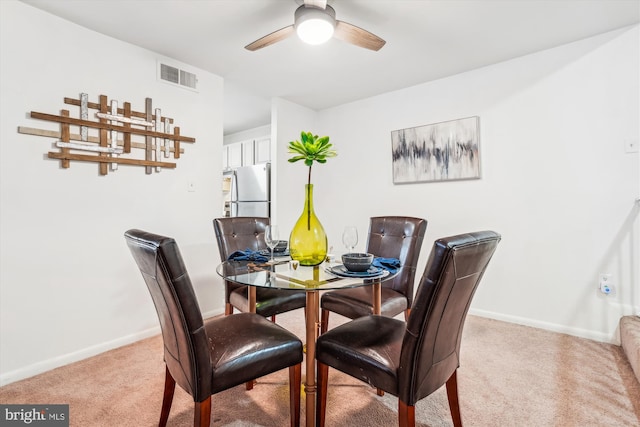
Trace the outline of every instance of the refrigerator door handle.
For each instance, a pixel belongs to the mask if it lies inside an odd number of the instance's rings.
[[[237,176],[237,172],[233,169],[231,176],[231,201],[233,202],[237,202],[238,200],[238,193]]]

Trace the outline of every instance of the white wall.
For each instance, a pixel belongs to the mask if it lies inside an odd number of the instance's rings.
[[[245,130],[231,134],[224,135],[224,144],[230,144],[263,137],[271,134],[271,125],[265,125]]]
[[[218,213],[221,201],[219,177],[221,173],[223,80],[218,76],[185,66],[199,76],[199,93],[156,81],[156,61],[163,58],[156,54],[85,29],[21,3],[3,0],[0,4],[1,57],[0,198],[0,383],[10,382],[159,332],[157,317],[148,292],[125,243],[123,231],[136,227],[177,238],[204,312],[222,312],[223,291],[214,269],[219,259],[211,221]],[[29,118],[30,110],[59,115],[59,109],[70,108],[72,117],[79,117],[77,108],[63,104],[64,97],[78,98],[80,92],[88,92],[90,101],[97,102],[100,93],[121,102],[130,101],[134,110],[143,110],[146,96],[179,126],[182,134],[196,138],[196,144],[183,143],[184,152],[175,169],[146,175],[143,167],[121,165],[118,171],[99,177],[98,164],[72,161],[70,169],[61,169],[59,161],[46,159],[46,153],[51,150],[55,139],[18,134],[18,126],[58,130],[57,124]],[[196,192],[186,191],[189,180],[196,184]]]
[[[473,313],[615,343],[619,317],[640,310],[640,205],[633,202],[640,194],[640,154],[624,152],[623,140],[639,138],[639,30],[636,26],[503,63],[319,112],[315,121],[289,122],[289,130],[309,130],[320,135],[329,135],[339,154],[320,167],[314,166],[315,206],[332,245],[342,251],[341,232],[345,224],[358,224],[361,237],[360,250],[364,248],[370,215],[404,215],[425,217],[429,222],[420,260],[421,272],[435,238],[479,229],[494,229],[504,237],[474,300]],[[390,131],[471,116],[480,116],[482,180],[392,185]],[[289,192],[280,191],[278,221],[289,223],[288,211],[302,209],[303,167],[285,163],[288,155],[279,153],[279,188],[289,187]],[[604,297],[596,291],[598,273],[613,273],[618,294]],[[291,131],[283,139],[278,132],[278,144],[297,136]]]
[[[272,223],[279,225],[283,231],[292,229],[303,210],[304,196],[304,186],[307,182],[308,168],[301,162],[291,164],[287,161],[291,156],[288,152],[289,141],[299,140],[301,131],[314,131],[317,113],[309,108],[303,107],[283,99],[275,98],[272,103],[271,144],[272,174],[272,199],[276,202],[272,203]],[[316,165],[313,169],[314,177],[321,168]],[[313,179],[313,183],[319,182]]]

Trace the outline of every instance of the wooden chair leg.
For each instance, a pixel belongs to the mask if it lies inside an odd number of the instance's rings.
[[[328,366],[317,361],[317,379],[316,412],[316,427],[324,427],[325,425],[326,402],[327,398],[328,378]]]
[[[291,427],[300,427],[300,410],[301,402],[300,404],[301,381],[301,364],[298,364],[289,368],[290,406],[290,412]]]
[[[398,413],[399,417],[399,427],[415,427],[415,406],[408,405],[399,399]]]
[[[159,427],[166,427],[174,394],[176,382],[175,381],[170,373],[168,368],[166,368],[164,394],[161,412],[159,424]]]
[[[276,315],[272,315],[274,316],[271,316],[271,322],[275,323],[276,321]]]
[[[324,333],[328,330],[328,326],[329,316],[330,311],[322,308],[321,313],[321,327],[320,334]]]
[[[459,404],[457,384],[457,369],[446,382],[447,395],[454,427],[462,427],[462,423]]]
[[[195,402],[194,421],[194,427],[210,427],[211,409],[211,395],[207,399],[202,402]]]
[[[226,303],[225,306],[225,316],[227,316],[233,314],[234,308],[230,303]]]

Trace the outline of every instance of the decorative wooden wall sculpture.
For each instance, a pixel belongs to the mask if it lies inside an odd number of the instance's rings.
[[[144,112],[133,111],[129,102],[124,102],[122,108],[118,108],[118,102],[113,100],[109,103],[106,95],[100,95],[98,103],[88,102],[88,94],[82,93],[79,99],[65,98],[63,103],[79,107],[79,119],[70,117],[69,110],[62,109],[59,116],[31,111],[32,118],[56,122],[60,123],[60,132],[26,127],[18,127],[18,133],[59,138],[55,145],[60,148],[59,152],[49,151],[48,158],[60,159],[62,168],[69,168],[71,160],[99,163],[99,171],[101,175],[107,175],[109,167],[113,171],[117,170],[119,164],[145,166],[146,175],[154,171],[158,172],[163,168],[176,168],[176,163],[161,160],[164,152],[164,158],[169,158],[172,152],[175,160],[185,151],[181,148],[181,142],[194,143],[196,139],[180,135],[180,128],[173,125],[173,118],[163,117],[159,108],[152,109],[152,98],[146,98]],[[144,159],[125,157],[133,149],[144,149]],[[94,115],[99,120],[93,121],[89,119],[89,110],[97,110]],[[80,133],[70,133],[73,125]],[[93,129],[98,135],[89,135],[89,129]],[[132,136],[139,137],[140,141],[132,140]]]

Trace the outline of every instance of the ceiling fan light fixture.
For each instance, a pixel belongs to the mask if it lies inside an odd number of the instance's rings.
[[[318,45],[324,43],[330,39],[333,35],[336,23],[335,18],[335,11],[329,6],[324,9],[302,6],[295,11],[295,29],[299,38],[306,43],[313,45]]]
[[[385,44],[385,40],[370,32],[347,22],[335,19],[335,10],[326,4],[328,0],[295,0],[300,6],[296,10],[294,16],[294,23],[266,35],[245,46],[248,51],[255,51],[286,39],[296,33],[305,43],[318,45],[327,41],[332,37],[347,43],[374,51],[380,50]]]

